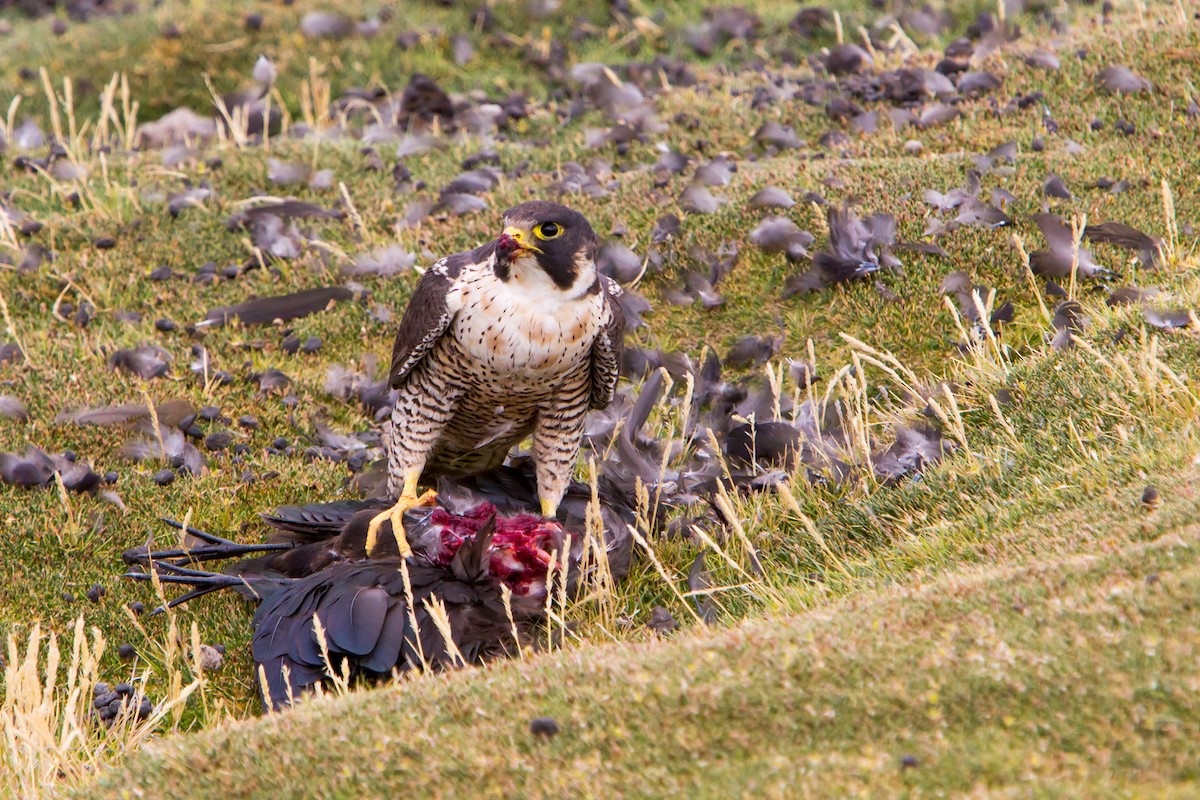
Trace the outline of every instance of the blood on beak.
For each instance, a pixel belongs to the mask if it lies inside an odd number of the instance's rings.
[[[503,233],[499,239],[497,246],[501,254],[506,255],[510,255],[520,249],[520,245],[518,241],[507,233]]]
[[[511,255],[519,251],[529,251],[541,253],[541,249],[533,245],[530,240],[530,234],[524,229],[514,226],[507,226],[499,238],[498,247],[501,252],[506,255]]]

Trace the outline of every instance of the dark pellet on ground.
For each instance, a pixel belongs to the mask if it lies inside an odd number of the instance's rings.
[[[175,471],[171,469],[164,469],[155,473],[152,479],[154,483],[160,486],[167,486],[174,482],[176,475]]]
[[[560,730],[558,723],[553,717],[538,717],[531,720],[530,725],[530,731],[533,735],[548,738],[552,737],[558,734]]]
[[[219,431],[211,434],[204,438],[204,444],[205,448],[211,451],[218,451],[226,449],[233,443],[233,434],[229,431]]]
[[[87,591],[86,595],[89,601],[93,603],[99,603],[101,599],[106,593],[106,588],[99,584],[93,584]]]

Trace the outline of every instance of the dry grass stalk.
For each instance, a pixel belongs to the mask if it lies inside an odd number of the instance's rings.
[[[649,541],[633,526],[629,526],[628,530],[638,545],[644,550],[658,574],[679,602],[689,613],[698,625],[702,622],[697,611],[693,608],[692,604],[688,603],[678,586],[676,580],[672,579]]]
[[[453,663],[464,667],[468,663],[455,643],[450,619],[444,603],[441,598],[431,594],[423,602],[425,608],[438,631],[442,635],[447,652],[450,656]]]
[[[1015,233],[1012,236],[1012,241],[1020,256],[1023,268],[1023,273],[1026,279],[1031,293],[1037,301],[1045,323],[1050,325],[1053,316],[1043,300],[1042,294],[1037,286],[1035,277],[1033,273],[1030,258],[1023,237]]]
[[[70,661],[64,666],[57,634],[45,635],[39,623],[31,626],[23,648],[15,630],[9,630],[4,665],[4,693],[0,705],[0,795],[27,798],[40,798],[77,783],[139,748],[151,735],[162,730],[166,717],[182,707],[203,681],[198,678],[172,692],[144,720],[129,712],[117,715],[107,727],[93,716],[91,704],[107,642],[97,628],[86,631],[82,615],[73,624]],[[144,686],[150,675],[148,670],[135,683],[137,687],[129,697],[126,708],[133,710],[142,704]]]

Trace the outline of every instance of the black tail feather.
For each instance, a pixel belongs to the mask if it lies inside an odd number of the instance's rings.
[[[227,559],[249,555],[291,549],[294,545],[287,543],[241,544],[189,526],[168,518],[162,518],[163,522],[177,530],[181,530],[201,540],[205,543],[194,547],[184,547],[155,551],[151,550],[149,546],[142,546],[126,550],[122,557],[125,563],[130,565],[166,562],[170,564],[172,559],[179,559],[175,564],[196,563]]]

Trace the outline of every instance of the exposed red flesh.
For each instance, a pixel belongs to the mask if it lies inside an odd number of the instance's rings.
[[[441,546],[432,560],[440,564],[449,564],[464,541],[477,535],[494,516],[496,521],[490,549],[489,569],[494,576],[509,585],[514,594],[522,597],[544,592],[548,569],[556,539],[561,540],[563,530],[560,523],[530,513],[510,517],[497,514],[495,507],[489,503],[483,503],[458,516],[441,508],[435,509],[428,520],[436,528],[440,528]]]

